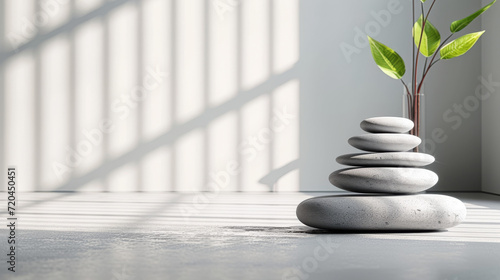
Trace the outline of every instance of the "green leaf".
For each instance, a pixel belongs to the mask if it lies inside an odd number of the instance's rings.
[[[476,12],[465,18],[452,22],[451,26],[450,27],[450,31],[453,33],[457,32],[461,30],[471,23],[472,21],[491,7],[496,1],[497,0],[494,0],[494,1],[487,5],[482,8]]]
[[[422,3],[425,3],[426,0],[421,0]]]
[[[375,62],[382,71],[386,74],[392,78],[397,79],[401,79],[405,72],[405,65],[403,59],[395,51],[383,44],[375,40],[369,36],[367,36],[369,41],[372,54]]]
[[[440,49],[440,53],[441,59],[449,59],[460,56],[464,54],[471,49],[480,37],[485,31],[481,31],[479,32],[467,34],[449,43]]]
[[[420,52],[425,56],[429,57],[437,50],[440,44],[440,39],[441,39],[439,31],[433,26],[429,20],[426,21],[423,34],[421,41],[420,39],[422,32],[422,25],[423,17],[421,16],[417,22],[415,22],[413,31],[414,39],[417,48],[420,42]]]

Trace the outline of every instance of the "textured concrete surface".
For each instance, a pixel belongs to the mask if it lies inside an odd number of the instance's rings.
[[[466,279],[487,280],[500,279],[500,200],[498,196],[471,193],[467,194],[446,193],[463,199],[468,209],[468,215],[464,223],[447,231],[423,233],[335,234],[303,226],[295,217],[295,207],[303,199],[327,193],[289,194],[223,194],[217,195],[145,193],[103,194],[67,193],[27,193],[20,195],[18,270],[15,274],[8,272],[4,260],[0,266],[0,279],[49,279],[53,280],[104,279],[324,279]],[[6,230],[4,225],[0,232],[2,252],[6,251]],[[5,220],[5,213],[0,217]],[[5,206],[5,198],[1,202]]]

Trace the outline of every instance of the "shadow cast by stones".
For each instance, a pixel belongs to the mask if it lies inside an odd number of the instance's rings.
[[[287,234],[310,234],[314,235],[329,234],[381,234],[414,233],[427,233],[446,232],[449,230],[330,230],[318,229],[306,226],[277,227],[248,226],[232,226],[224,228],[236,231],[253,232],[258,232],[276,234],[276,233]]]

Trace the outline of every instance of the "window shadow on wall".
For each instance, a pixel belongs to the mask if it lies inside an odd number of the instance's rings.
[[[0,115],[2,138],[2,165],[15,164],[22,172],[26,191],[247,191],[298,191],[299,124],[298,17],[298,1],[235,1],[231,0],[201,1],[169,0],[61,1],[51,6],[34,1],[0,3],[0,11],[5,15],[1,30],[4,40],[0,59],[2,74],[0,79],[2,111]]]

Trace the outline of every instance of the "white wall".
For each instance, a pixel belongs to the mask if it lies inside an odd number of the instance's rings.
[[[487,30],[488,36],[483,39],[482,52],[483,57],[482,64],[482,76],[493,81],[492,85],[483,88],[484,100],[482,104],[482,191],[500,194],[500,150],[499,146],[500,140],[500,127],[499,123],[500,117],[500,57],[499,53],[500,43],[500,9],[496,3],[482,19],[482,27]],[[483,1],[483,5],[487,5],[488,1]]]
[[[357,29],[372,28],[372,36],[394,48],[409,62],[411,46],[409,1],[395,0],[374,1],[288,0],[168,0],[62,1],[9,0],[0,2],[0,8],[3,12],[0,91],[1,166],[16,164],[20,170],[22,190],[133,191],[196,191],[213,189],[218,184],[231,191],[290,191],[335,190],[327,180],[329,173],[341,167],[333,161],[337,155],[356,151],[347,144],[348,137],[362,133],[358,123],[367,116],[400,115],[402,88],[399,82],[387,77],[374,65],[368,45],[356,45]],[[442,115],[473,94],[481,68],[480,45],[462,58],[437,64],[426,86],[427,102],[427,137],[436,129],[441,129],[448,139],[432,148],[437,161],[432,167],[441,177],[435,190],[479,190],[481,178],[481,120],[479,110],[473,112],[455,129]],[[430,18],[446,37],[449,23],[478,9],[481,4],[464,0],[439,1]],[[389,2],[393,4],[391,19],[381,25],[372,15],[388,8]],[[340,49],[351,44],[357,53],[348,56]],[[465,30],[473,32],[481,28],[478,20]],[[111,120],[114,129],[106,132]],[[153,70],[168,73],[164,77]]]

